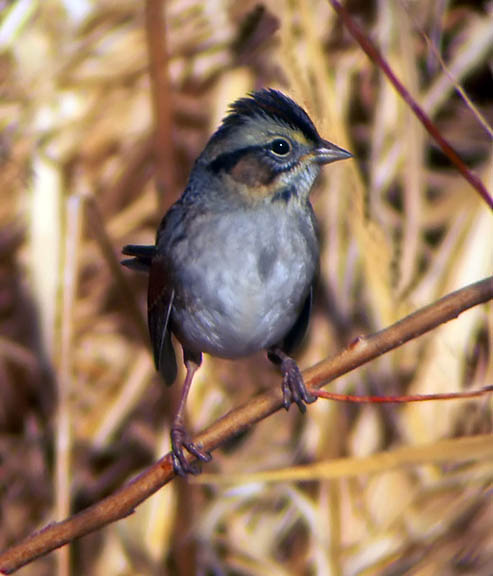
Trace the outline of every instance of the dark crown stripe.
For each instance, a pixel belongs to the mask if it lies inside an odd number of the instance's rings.
[[[299,130],[304,134],[306,138],[314,142],[318,141],[320,137],[313,123],[305,111],[291,99],[275,89],[264,89],[252,93],[247,97],[238,99],[231,105],[229,114],[224,118],[218,133],[226,131],[230,128],[244,124],[248,120],[257,117],[265,116],[276,119],[295,129]]]

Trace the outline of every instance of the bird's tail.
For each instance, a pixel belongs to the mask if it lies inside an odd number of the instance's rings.
[[[144,271],[148,272],[151,266],[152,260],[156,253],[156,249],[154,245],[150,246],[142,245],[125,245],[122,250],[123,255],[132,256],[131,258],[120,261],[122,265],[130,269]]]

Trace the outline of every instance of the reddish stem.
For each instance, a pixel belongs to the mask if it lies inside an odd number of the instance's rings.
[[[463,161],[455,150],[441,134],[436,126],[423,110],[396,76],[384,58],[375,45],[350,16],[346,9],[342,6],[338,0],[329,0],[332,6],[342,19],[346,27],[368,56],[384,73],[388,78],[396,90],[410,107],[429,133],[441,148],[443,152],[455,166],[464,177],[482,197],[492,211],[493,209],[493,199],[489,194],[485,186],[478,176],[471,171]]]
[[[361,396],[330,392],[325,390],[313,389],[309,389],[310,394],[322,398],[340,402],[363,403],[372,403],[376,404],[387,403],[405,403],[444,400],[453,400],[480,397],[493,392],[493,385],[476,390],[466,391],[451,393],[443,393],[389,396]]]

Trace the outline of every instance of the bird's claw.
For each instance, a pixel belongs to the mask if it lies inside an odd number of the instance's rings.
[[[172,461],[175,474],[184,478],[187,474],[198,475],[201,471],[200,462],[210,462],[212,458],[211,454],[193,443],[183,426],[174,425],[171,430]],[[198,462],[188,462],[184,452],[184,448],[186,450],[198,460]]]
[[[317,398],[310,394],[305,384],[301,373],[296,363],[292,358],[286,357],[282,361],[280,366],[283,378],[282,382],[283,406],[287,411],[292,403],[296,403],[301,413],[306,413],[306,405],[315,402]]]

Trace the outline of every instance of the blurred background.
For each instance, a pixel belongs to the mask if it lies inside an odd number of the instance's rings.
[[[0,0],[0,550],[49,522],[68,516],[112,492],[169,449],[169,427],[181,385],[166,390],[153,368],[145,318],[147,277],[119,268],[120,250],[125,243],[152,243],[159,220],[184,189],[190,168],[232,100],[258,87],[271,86],[285,91],[307,109],[323,136],[354,153],[355,159],[326,168],[312,196],[322,240],[320,280],[309,334],[297,357],[303,368],[340,351],[358,335],[374,332],[453,290],[493,274],[493,218],[485,203],[453,168],[379,70],[352,39],[326,0],[245,1]],[[493,575],[493,460],[484,456],[493,424],[491,398],[479,400],[404,406],[353,406],[319,400],[303,417],[294,410],[277,413],[214,455],[204,480],[174,481],[139,507],[135,514],[19,571],[23,575],[156,575],[161,574],[268,575]],[[377,44],[391,67],[465,161],[492,191],[493,49],[492,3],[484,1],[419,0],[390,2],[351,0],[344,5]],[[452,392],[493,383],[493,317],[491,304],[474,308],[453,321],[333,383],[332,389],[360,394]],[[194,382],[188,404],[189,424],[197,431],[267,387],[279,385],[279,372],[261,355],[235,362],[206,359]],[[304,482],[286,481],[286,471],[304,463],[311,471]],[[268,483],[256,478],[255,472],[278,471]],[[233,472],[248,475],[232,484],[221,483]],[[475,451],[466,441],[475,435]]]

